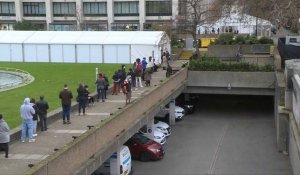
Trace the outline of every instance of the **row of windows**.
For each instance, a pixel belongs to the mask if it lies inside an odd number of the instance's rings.
[[[146,16],[172,16],[172,4],[171,0],[166,1],[146,1]],[[128,1],[126,2],[114,2],[114,16],[139,16],[139,1]],[[83,2],[83,16],[107,16],[107,2]],[[53,2],[53,16],[76,16],[77,13],[79,13],[76,7],[76,2]],[[24,16],[46,16],[46,10],[44,2],[23,2],[23,10]],[[15,16],[15,6],[14,2],[0,2],[0,16]]]

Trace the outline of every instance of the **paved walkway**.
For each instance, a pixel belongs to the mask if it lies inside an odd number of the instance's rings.
[[[21,174],[27,170],[31,164],[35,164],[42,160],[46,158],[65,145],[70,142],[74,139],[73,137],[79,136],[88,130],[88,126],[101,122],[110,116],[110,113],[113,113],[125,106],[125,97],[123,93],[118,94],[120,95],[112,95],[108,94],[107,99],[104,103],[102,102],[96,102],[94,106],[87,107],[86,112],[87,116],[77,116],[77,109],[71,113],[71,124],[67,125],[63,125],[61,120],[56,121],[47,127],[50,128],[45,132],[39,132],[35,143],[28,143],[15,142],[10,145],[9,158],[4,158],[3,152],[0,153],[0,174],[7,175],[14,175]],[[150,87],[137,88],[138,89],[133,88],[132,96],[132,100],[133,100],[147,91],[153,89],[155,85],[165,78],[165,71],[159,68],[159,71],[152,74],[152,79]],[[182,61],[171,63],[175,67],[180,67]],[[73,88],[72,92],[76,92]]]

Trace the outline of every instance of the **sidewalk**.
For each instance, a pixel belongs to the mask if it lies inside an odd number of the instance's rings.
[[[44,159],[59,149],[60,149],[66,144],[72,141],[74,137],[79,136],[84,133],[89,129],[88,126],[92,126],[97,123],[101,122],[110,116],[110,114],[115,112],[125,106],[125,97],[122,92],[117,95],[106,94],[108,99],[104,102],[95,102],[95,106],[90,106],[86,108],[86,116],[78,116],[77,108],[71,112],[71,124],[67,125],[63,125],[61,118],[48,125],[49,129],[45,132],[39,132],[35,143],[23,143],[19,140],[14,142],[10,144],[9,158],[4,158],[4,153],[0,152],[0,174],[7,175],[15,175],[24,173],[28,169],[30,165],[35,164]],[[146,92],[154,88],[160,81],[165,79],[165,71],[160,68],[158,71],[153,73],[152,76],[151,87],[136,88],[138,89],[132,88],[132,101]],[[180,67],[181,62],[175,62],[171,64],[175,67]],[[66,162],[67,167],[68,162]]]

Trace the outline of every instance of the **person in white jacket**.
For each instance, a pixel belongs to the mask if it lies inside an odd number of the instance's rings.
[[[21,141],[24,143],[26,139],[26,136],[28,130],[29,143],[30,142],[35,142],[35,139],[33,139],[33,114],[35,114],[35,111],[30,102],[30,98],[25,98],[24,102],[20,109],[20,113],[23,120],[22,121],[22,132]]]
[[[10,139],[9,131],[9,127],[5,120],[4,121],[3,116],[4,115],[0,114],[0,151],[4,151],[5,153],[5,157],[8,158],[9,145]]]

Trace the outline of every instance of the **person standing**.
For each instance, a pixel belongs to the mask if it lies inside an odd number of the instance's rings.
[[[123,88],[125,88],[123,91],[123,92],[126,97],[126,104],[129,104],[131,99],[131,84],[127,79],[125,80],[124,81],[123,87],[124,86]]]
[[[40,96],[40,100],[37,102],[37,106],[39,110],[39,116],[41,128],[41,131],[46,131],[48,129],[47,126],[47,111],[49,108],[48,102],[45,99],[44,101],[44,96]]]
[[[4,115],[0,114],[0,151],[4,151],[5,153],[5,158],[8,158],[9,146],[10,138],[9,131],[9,127],[5,120],[4,121],[3,116]]]
[[[81,114],[85,115],[85,110],[87,101],[87,97],[88,91],[87,93],[86,87],[85,89],[82,83],[80,83],[78,88],[77,89],[77,93],[78,93],[77,97],[78,101],[78,114],[80,117],[81,113],[81,108],[82,110],[83,113]]]
[[[166,70],[168,64],[168,60],[166,56],[166,55],[165,51],[162,56],[162,64],[163,70]]]
[[[141,62],[139,58],[137,58],[136,61],[137,66],[135,74],[136,76],[136,87],[138,87],[138,84],[140,87],[144,87],[142,85],[141,75],[142,77],[142,66]],[[138,83],[139,81],[139,84]]]
[[[142,80],[144,80],[144,76],[145,72],[148,62],[146,61],[146,57],[143,57],[142,64],[141,62],[142,66]]]
[[[112,78],[113,80],[113,90],[112,95],[118,95],[119,91],[119,82],[120,80],[118,75],[118,71],[116,71]]]
[[[109,82],[107,77],[103,72],[103,78],[104,78],[106,83],[105,88],[104,94],[104,98],[107,99],[107,93],[109,85]]]
[[[62,107],[63,113],[63,124],[71,124],[70,119],[71,102],[71,100],[73,97],[72,93],[69,89],[67,84],[65,84],[63,90],[59,92],[59,97],[61,100]],[[67,119],[67,123],[66,121]]]
[[[24,102],[20,109],[20,113],[22,118],[22,130],[21,141],[24,143],[26,139],[26,135],[28,131],[29,142],[35,142],[35,139],[33,139],[33,114],[35,114],[35,110],[34,109],[31,105],[30,103],[30,99],[25,97]]]
[[[101,96],[102,102],[105,102],[104,98],[104,94],[106,83],[105,79],[103,77],[102,73],[99,73],[99,75],[97,81],[95,83],[97,87],[97,91],[98,97],[97,95],[97,100],[98,102]]]
[[[31,115],[33,116],[33,137],[36,137],[37,135],[36,128],[37,130],[38,116],[39,110],[35,102],[35,99],[33,98],[31,98],[30,102],[35,111],[35,114]]]

